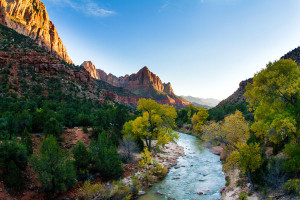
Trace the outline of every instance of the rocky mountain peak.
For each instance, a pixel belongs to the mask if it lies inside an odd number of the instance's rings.
[[[50,20],[45,6],[41,1],[37,0],[0,0],[0,22],[1,24],[13,29],[19,33],[29,37],[37,42],[39,46],[43,47],[46,51],[50,52],[57,57],[64,60],[68,63],[72,63],[72,61],[68,56],[66,48],[62,42],[54,25]]]
[[[87,71],[90,73],[91,77],[95,78],[96,79],[100,79],[99,73],[96,69],[94,64],[90,61],[86,61],[84,62],[83,62],[81,66],[83,66],[86,70]]]

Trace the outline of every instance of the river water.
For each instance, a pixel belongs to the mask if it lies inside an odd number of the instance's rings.
[[[220,190],[225,184],[225,176],[222,170],[222,165],[219,159],[219,156],[213,154],[208,149],[204,148],[200,140],[193,136],[181,133],[179,133],[179,138],[177,142],[180,146],[184,147],[185,156],[179,158],[177,166],[181,166],[176,169],[172,167],[165,179],[151,187],[146,194],[140,197],[139,200],[162,200],[166,199],[187,200],[217,200],[221,198]],[[162,195],[156,194],[157,190],[164,194]],[[202,193],[204,194],[197,194]]]

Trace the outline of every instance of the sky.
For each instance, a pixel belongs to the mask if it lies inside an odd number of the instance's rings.
[[[164,82],[170,82],[176,95],[190,95],[194,97],[224,99],[230,95],[238,88],[239,82],[251,77],[265,67],[268,62],[277,60],[286,53],[300,45],[300,0],[294,0],[42,0],[46,6],[50,18],[54,23],[63,42],[67,48],[68,53],[75,64],[79,65],[86,61],[92,61],[97,68],[118,76],[135,73],[141,68],[146,66]]]

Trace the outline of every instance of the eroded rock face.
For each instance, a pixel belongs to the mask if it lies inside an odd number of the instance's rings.
[[[172,104],[178,107],[182,107],[190,103],[189,102],[179,98],[174,94],[172,87],[170,83],[163,83],[159,77],[153,73],[145,66],[136,73],[129,75],[118,77],[112,74],[106,74],[103,70],[99,69],[95,70],[95,67],[92,62],[88,61],[83,63],[82,66],[86,68],[88,72],[90,72],[91,76],[99,80],[102,80],[116,87],[120,87],[128,90],[137,95],[141,97],[147,98],[151,98],[162,104]]]
[[[72,63],[72,60],[68,56],[66,48],[59,37],[56,29],[54,25],[50,20],[44,4],[38,0],[0,0],[0,23],[7,26],[24,35],[28,36],[32,39],[36,41],[41,47],[55,55],[61,59],[65,60],[68,63]]]
[[[99,74],[98,76],[98,71],[96,69],[94,65],[91,61],[86,61],[81,65],[90,73],[91,77],[92,77],[96,79],[100,79]]]

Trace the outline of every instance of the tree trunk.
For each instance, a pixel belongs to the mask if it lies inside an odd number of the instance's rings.
[[[250,172],[247,172],[248,179],[250,183],[252,191],[253,190],[254,191],[255,190],[254,185],[252,181],[251,174]]]

